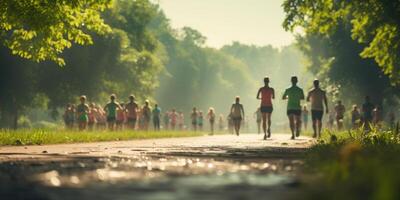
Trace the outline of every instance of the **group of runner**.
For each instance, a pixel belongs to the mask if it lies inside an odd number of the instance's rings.
[[[99,129],[122,130],[125,125],[131,129],[149,130],[150,124],[152,120],[154,130],[160,130],[162,120],[165,130],[186,130],[183,112],[177,111],[173,109],[162,114],[160,108],[156,103],[152,109],[147,99],[142,107],[137,104],[133,95],[129,96],[129,102],[125,104],[116,102],[116,96],[112,93],[109,103],[102,107],[94,103],[86,104],[87,100],[85,95],[80,97],[80,104],[76,106],[68,104],[65,110],[64,119],[67,128],[73,128],[74,124],[78,124],[79,131],[87,129],[92,130],[95,126]],[[300,101],[305,100],[310,103],[313,133],[313,137],[317,138],[321,137],[322,121],[324,113],[329,114],[328,127],[332,129],[335,119],[338,130],[342,130],[346,110],[341,101],[337,101],[337,103],[334,107],[334,112],[329,112],[326,92],[320,88],[320,83],[317,79],[313,81],[313,88],[305,97],[303,89],[298,86],[298,78],[294,75],[291,79],[291,86],[284,91],[282,99],[287,101],[287,114],[289,121],[289,125],[293,139],[300,136],[302,125],[304,122],[304,128],[307,129],[309,111],[306,105],[302,106]],[[271,118],[273,111],[273,99],[275,99],[275,92],[274,88],[270,87],[270,78],[264,77],[264,86],[259,89],[256,96],[261,102],[260,106],[257,111],[257,123],[262,125],[264,136],[264,140],[271,137]],[[379,106],[375,106],[370,102],[370,98],[366,96],[365,103],[361,106],[361,112],[355,104],[350,114],[353,128],[357,128],[363,125],[368,128],[370,124],[379,124],[382,120],[382,108]],[[216,116],[214,108],[209,108],[206,116],[194,106],[190,115],[190,122],[192,131],[203,130],[205,118],[208,121],[211,134],[215,131]],[[228,129],[232,132],[239,136],[241,125],[245,118],[244,106],[240,103],[240,97],[237,96],[231,108],[227,118],[228,124]],[[223,115],[220,115],[218,121],[220,130],[224,129],[224,120]],[[394,126],[395,119],[394,112],[390,113],[390,123]]]
[[[321,89],[319,80],[313,80],[313,89],[308,92],[307,96],[305,96],[302,88],[298,87],[298,78],[294,75],[291,79],[292,86],[286,89],[282,97],[283,100],[287,100],[287,117],[288,115],[290,129],[292,134],[291,139],[294,139],[300,136],[302,120],[304,123],[304,128],[307,129],[308,119],[309,112],[306,105],[301,106],[301,101],[305,100],[311,104],[311,113],[313,133],[313,137],[317,138],[321,137],[322,124],[322,120],[324,113],[329,114],[328,126],[332,129],[335,119],[338,130],[343,130],[343,122],[345,115],[346,108],[339,99],[334,107],[334,112],[329,112],[328,101],[326,91]],[[383,120],[382,108],[381,106],[372,104],[369,96],[366,96],[360,112],[357,105],[354,105],[351,115],[352,128],[358,128],[362,126],[366,131],[373,125],[379,126]],[[264,139],[271,138],[271,117],[273,110],[272,100],[275,99],[275,90],[269,86],[270,80],[267,76],[264,80],[264,86],[258,90],[256,98],[261,100],[261,104],[256,113],[258,117],[257,123],[262,123],[262,127],[264,134]],[[392,127],[394,127],[396,117],[393,111],[389,115],[389,122]]]
[[[72,129],[76,124],[79,130],[92,130],[96,127],[98,129],[105,129],[108,127],[109,130],[123,130],[124,126],[130,129],[149,130],[150,123],[153,122],[153,128],[157,131],[161,129],[161,120],[163,123],[165,130],[186,130],[184,116],[183,112],[173,109],[162,114],[160,107],[156,103],[153,108],[151,108],[148,100],[145,101],[143,106],[139,106],[133,95],[129,96],[129,102],[125,104],[116,101],[116,95],[111,94],[109,103],[102,107],[94,103],[87,104],[87,99],[85,95],[80,96],[80,103],[76,106],[72,104],[68,104],[65,109],[63,117],[67,128]],[[211,135],[214,133],[216,120],[216,116],[214,108],[210,107],[205,117],[202,111],[198,111],[195,106],[190,114],[191,127],[193,131],[202,131],[203,129],[205,119],[209,121]],[[219,128],[221,131],[224,127],[223,114],[219,116]]]

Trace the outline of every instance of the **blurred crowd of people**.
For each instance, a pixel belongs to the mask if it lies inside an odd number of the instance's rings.
[[[217,116],[213,107],[209,108],[206,114],[194,107],[190,114],[186,124],[184,112],[173,109],[162,112],[161,108],[156,104],[152,107],[147,99],[141,107],[136,101],[135,96],[131,95],[128,103],[119,103],[117,100],[116,95],[112,94],[110,97],[110,101],[104,106],[94,103],[87,103],[87,97],[83,95],[79,98],[80,102],[78,105],[68,104],[65,109],[63,117],[66,129],[72,129],[77,128],[80,130],[112,130],[110,131],[127,129],[134,130],[141,130],[148,131],[152,125],[153,130],[184,130],[203,131],[205,123],[207,123],[212,135],[217,128],[220,131],[224,130],[228,125],[229,130],[233,131],[233,123],[229,116],[226,120],[222,114]]]

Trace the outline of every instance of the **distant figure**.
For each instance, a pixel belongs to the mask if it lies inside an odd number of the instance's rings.
[[[197,125],[198,123],[198,129],[201,131],[203,131],[203,127],[204,119],[203,113],[204,112],[200,111],[198,113]]]
[[[153,124],[154,130],[159,131],[160,131],[160,122],[161,114],[161,110],[158,105],[159,104],[155,104],[155,106],[153,110],[152,109],[152,114]]]
[[[227,115],[227,122],[228,130],[230,134],[234,134],[234,125],[233,118],[231,114],[231,113]]]
[[[260,108],[262,115],[262,123],[264,134],[264,140],[271,137],[271,117],[273,110],[272,99],[276,98],[275,97],[275,92],[273,88],[269,86],[270,79],[267,77],[264,78],[264,87],[261,87],[258,91],[256,99],[261,99],[261,104]],[[268,127],[267,124],[267,120],[268,122]]]
[[[170,112],[169,117],[171,130],[175,131],[177,123],[178,123],[179,116],[175,109],[174,109]]]
[[[222,131],[224,130],[224,117],[221,113],[219,117],[219,123],[218,121],[219,125],[219,130]]]
[[[74,105],[68,104],[67,105],[65,109],[63,117],[65,125],[67,129],[73,129],[73,127],[75,119],[75,110],[73,106]]]
[[[129,98],[129,103],[126,104],[125,107],[127,114],[127,123],[129,128],[133,130],[135,130],[136,126],[136,124],[138,117],[138,111],[139,107],[137,103],[135,101],[135,97],[134,95],[130,95]]]
[[[180,131],[184,130],[184,116],[183,112],[180,111],[178,114],[178,126],[179,130],[182,130]]]
[[[352,128],[355,129],[359,128],[361,119],[361,115],[360,113],[357,105],[353,105],[353,108],[351,112],[351,118]]]
[[[214,108],[210,107],[208,112],[207,117],[209,121],[210,125],[210,129],[212,136],[214,133],[214,127],[216,115],[215,116]]]
[[[319,84],[319,80],[314,80],[313,84],[315,88],[308,92],[307,101],[311,102],[312,125],[314,133],[313,136],[315,138],[320,138],[321,136],[322,124],[322,120],[324,112],[324,104],[327,115],[329,113],[327,97],[326,96],[326,92],[320,88]]]
[[[116,117],[116,112],[119,107],[121,110],[121,107],[117,101],[116,103],[116,98],[115,94],[112,94],[110,97],[110,101],[104,108],[105,113],[106,111],[107,117],[107,122],[109,130],[113,131],[115,129]]]
[[[368,96],[365,97],[365,102],[362,106],[362,113],[364,129],[365,131],[369,131],[370,129],[371,123],[373,119],[373,112],[374,106],[370,101],[370,97]]]
[[[259,107],[254,114],[254,115],[256,119],[258,134],[262,133],[261,132],[261,127],[262,115],[260,107]]]
[[[97,109],[94,103],[90,103],[89,107],[90,109],[89,108],[88,119],[88,129],[91,131],[95,130],[94,129],[94,127],[97,122],[96,118],[97,114]]]
[[[197,131],[197,130],[198,114],[197,109],[198,108],[194,107],[190,116],[191,116],[191,120],[192,128],[193,131]]]
[[[245,116],[244,109],[242,104],[240,104],[240,98],[238,95],[235,99],[235,103],[233,104],[232,105],[230,111],[230,116],[231,116],[235,131],[236,135],[239,136],[240,128],[242,121],[243,120]]]
[[[85,103],[86,101],[86,96],[84,95],[83,94],[80,98],[80,104],[77,106],[76,111],[78,122],[79,131],[80,130],[84,130],[86,129],[88,124],[88,120],[89,106]]]
[[[306,104],[304,107],[303,105],[302,116],[304,128],[306,130],[308,129],[308,125],[309,113],[309,109],[308,111]]]
[[[167,112],[169,111],[165,112],[163,116],[164,128],[165,130],[169,130],[170,118],[170,116],[171,112]]]
[[[143,126],[143,130],[147,131],[149,130],[149,126],[151,118],[151,108],[149,104],[149,102],[150,101],[146,100],[144,105],[142,109]]]
[[[97,129],[104,130],[106,127],[107,119],[106,114],[102,107],[98,105],[94,106],[96,107],[96,111],[97,111],[95,114],[96,119],[97,123]]]
[[[342,105],[342,101],[339,100],[335,106],[335,111],[336,115],[335,116],[337,127],[337,128],[340,132],[343,128],[343,124],[344,116],[346,110],[343,104]]]
[[[292,86],[290,88],[286,89],[283,95],[282,99],[284,100],[288,99],[287,110],[287,114],[289,119],[290,127],[292,134],[292,135],[291,139],[295,139],[295,137],[299,137],[300,136],[301,128],[301,103],[300,105],[301,100],[304,100],[304,94],[303,89],[297,86],[298,80],[299,79],[295,76],[294,75],[291,79]]]
[[[381,106],[378,105],[374,108],[373,113],[373,124],[378,127],[382,126],[381,125],[382,120],[383,122],[383,116]]]
[[[126,113],[124,105],[124,103],[120,103],[120,108],[117,108],[116,125],[116,129],[122,131],[123,129],[124,124],[126,120]]]

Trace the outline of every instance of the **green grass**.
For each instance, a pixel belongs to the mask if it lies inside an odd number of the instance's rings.
[[[141,139],[160,138],[183,137],[189,137],[207,135],[203,132],[194,132],[184,131],[180,132],[176,131],[159,131],[161,132],[151,131],[146,132],[144,131],[95,131],[91,132],[87,131],[84,132],[67,130],[34,129],[33,129],[26,129],[22,130],[0,130],[0,145],[40,145],[49,144],[72,143],[97,142],[102,141],[117,141],[124,140]]]
[[[304,197],[301,199],[374,199],[378,200],[383,199],[400,199],[400,136],[397,132],[388,130],[379,130],[374,128],[367,134],[360,130],[355,130],[339,132],[333,132],[325,131],[318,144],[312,147],[307,153],[305,164],[305,170],[308,180],[304,187]]]

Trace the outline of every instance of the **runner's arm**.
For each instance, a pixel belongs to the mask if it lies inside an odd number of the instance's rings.
[[[301,98],[299,99],[304,100],[305,98],[304,91],[302,89],[301,92]]]
[[[286,89],[283,95],[282,98],[284,100],[288,99],[287,98],[287,90]]]
[[[260,88],[257,93],[256,99],[260,99],[261,88]]]
[[[272,88],[271,87],[272,91],[272,99],[275,99],[275,90]]]
[[[310,102],[311,92],[312,91],[308,92],[308,94],[306,100],[308,102]]]
[[[243,117],[243,120],[245,118],[245,114],[243,105],[241,105],[241,109]]]

